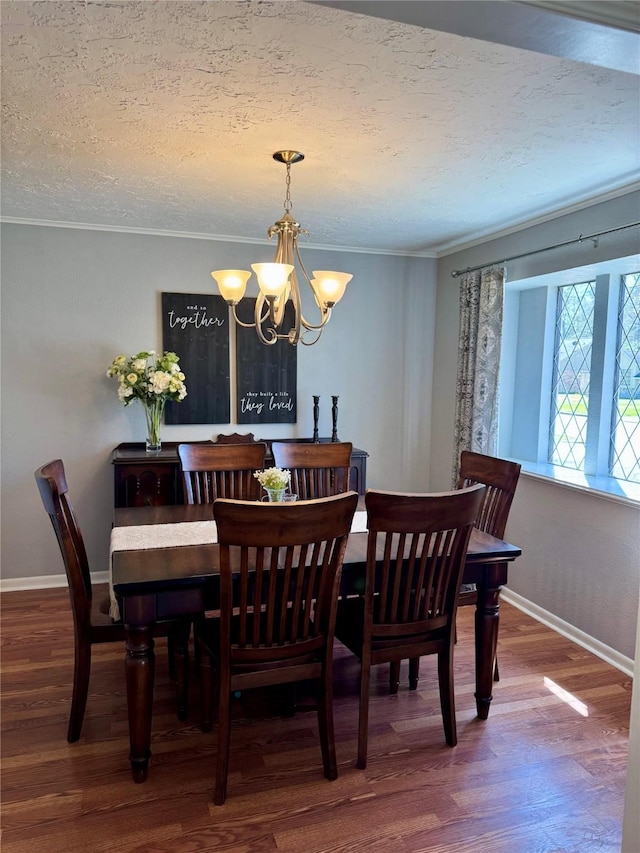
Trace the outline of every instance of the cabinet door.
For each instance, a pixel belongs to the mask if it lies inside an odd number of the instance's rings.
[[[154,465],[149,463],[145,465],[119,465],[115,467],[115,501],[116,507],[133,507],[174,505],[181,502],[181,498],[178,492],[178,473],[176,465]]]
[[[366,490],[366,458],[362,457],[356,457],[352,456],[349,477],[349,485],[350,489],[359,493],[360,494],[364,494]]]

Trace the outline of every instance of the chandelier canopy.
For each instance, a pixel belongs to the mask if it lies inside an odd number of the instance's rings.
[[[286,165],[286,191],[284,203],[285,212],[281,219],[269,228],[267,234],[269,239],[277,235],[277,245],[274,262],[250,264],[257,278],[260,291],[255,304],[254,323],[246,323],[238,319],[236,307],[244,295],[251,272],[243,270],[218,270],[211,273],[218,286],[220,293],[232,310],[235,323],[246,328],[255,328],[259,338],[266,345],[273,345],[280,339],[286,339],[292,345],[302,344],[311,345],[317,342],[331,316],[332,309],[340,301],[353,275],[334,271],[313,271],[313,278],[307,274],[299,252],[298,237],[300,233],[309,234],[307,230],[301,228],[291,215],[290,175],[291,165],[304,160],[304,154],[294,151],[278,151],[273,154],[273,159]],[[313,293],[320,315],[318,324],[309,322],[302,313],[301,297],[296,270],[296,263]],[[283,328],[286,304],[290,299],[294,313],[293,325],[288,331]],[[313,335],[311,341],[307,332]]]

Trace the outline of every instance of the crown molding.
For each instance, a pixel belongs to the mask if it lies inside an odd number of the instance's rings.
[[[156,229],[62,221],[46,220],[4,216],[0,216],[0,223],[44,227],[99,231],[163,237],[204,240],[214,242],[239,243],[246,244],[265,245],[264,239],[250,238],[192,232],[184,232]],[[306,243],[303,248],[324,251],[404,257],[416,257],[437,259],[436,251],[409,251],[373,248],[329,245]]]
[[[432,250],[407,251],[307,243],[304,248],[313,250],[402,257],[416,257],[438,259],[485,244],[590,207],[640,190],[640,179],[617,188],[547,212],[536,217],[523,220],[506,228],[496,231],[481,231],[468,236],[463,240],[443,244]],[[223,235],[121,226],[0,216],[0,223],[45,227],[100,231],[162,237],[171,237],[219,242],[265,245],[264,239],[239,237]]]
[[[465,241],[457,243],[453,242],[437,248],[437,255],[438,259],[497,240],[536,226],[585,209],[593,206],[640,190],[640,180],[619,188],[564,207],[555,209],[537,217],[525,220],[507,228],[497,231],[478,232],[474,235],[469,236]]]
[[[640,33],[640,8],[635,0],[585,0],[571,0],[562,2],[558,0],[521,0],[520,5],[535,7],[543,9],[580,20],[605,26],[622,29],[635,33]]]

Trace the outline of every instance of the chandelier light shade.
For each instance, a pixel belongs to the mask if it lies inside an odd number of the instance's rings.
[[[300,233],[309,234],[291,216],[290,173],[291,165],[304,159],[303,153],[292,151],[278,151],[273,154],[273,159],[286,165],[286,191],[284,205],[285,212],[281,219],[269,228],[267,234],[269,239],[277,235],[277,245],[274,262],[250,264],[257,277],[259,292],[255,305],[254,322],[248,324],[237,317],[236,307],[244,296],[251,272],[243,270],[218,270],[211,273],[218,286],[219,292],[231,308],[235,322],[244,328],[255,328],[259,338],[265,345],[271,345],[284,338],[292,345],[302,344],[311,345],[317,342],[331,316],[332,309],[344,295],[347,284],[352,278],[351,274],[333,271],[313,271],[313,278],[307,274],[299,252],[298,237]],[[317,323],[311,323],[303,316],[296,265],[311,289],[320,315]],[[294,313],[293,326],[287,330],[283,328],[286,303],[291,300]]]

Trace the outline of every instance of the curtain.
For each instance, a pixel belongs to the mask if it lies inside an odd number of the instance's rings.
[[[496,456],[497,448],[498,408],[499,396],[498,382],[499,376],[505,270],[504,266],[494,266],[464,274],[461,279],[460,296],[460,318],[456,391],[456,408],[454,430],[454,455],[452,487],[455,488],[458,479],[460,452],[465,449]]]

